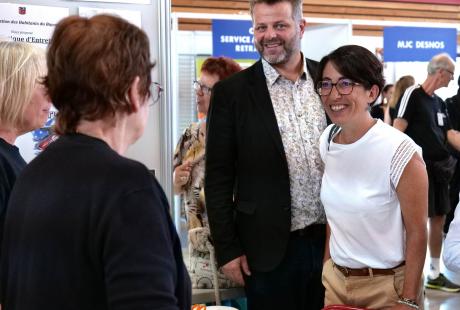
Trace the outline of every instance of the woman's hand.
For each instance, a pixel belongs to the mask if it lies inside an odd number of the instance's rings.
[[[183,185],[187,184],[187,183],[190,177],[190,174],[192,166],[191,162],[186,162],[181,165],[177,166],[174,171],[173,177],[174,189],[175,193],[178,194],[182,192]]]

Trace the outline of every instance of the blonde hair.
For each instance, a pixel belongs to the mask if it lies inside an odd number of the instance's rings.
[[[415,80],[413,76],[409,75],[404,75],[406,76],[403,76],[396,82],[394,86],[394,90],[393,94],[390,99],[389,102],[390,107],[395,108],[397,103],[400,98],[404,93],[407,88],[415,84]]]
[[[28,43],[0,41],[0,122],[2,126],[19,126],[23,120],[23,115],[26,108],[30,102],[37,82],[41,82],[42,78],[46,75],[46,62],[45,51]]]

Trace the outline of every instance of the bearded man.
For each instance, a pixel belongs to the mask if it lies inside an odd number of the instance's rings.
[[[250,9],[253,22],[254,43],[262,58],[249,68],[213,86],[208,123],[206,162],[205,194],[212,239],[215,246],[217,260],[223,271],[231,279],[245,286],[249,309],[322,309],[324,297],[324,289],[321,283],[322,260],[324,255],[326,218],[320,199],[320,187],[323,168],[318,146],[319,137],[328,122],[313,83],[316,62],[304,58],[300,50],[300,44],[306,24],[302,17],[302,0],[250,0]]]

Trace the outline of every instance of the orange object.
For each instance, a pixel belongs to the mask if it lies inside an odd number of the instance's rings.
[[[198,304],[192,306],[192,310],[206,310],[206,305]]]

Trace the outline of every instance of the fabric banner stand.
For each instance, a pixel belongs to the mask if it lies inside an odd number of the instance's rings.
[[[420,61],[425,62],[430,60],[434,55],[442,53],[448,53],[455,61],[457,53],[457,30],[454,28],[436,28],[414,27],[384,27],[384,62],[390,62],[413,61]]]
[[[212,43],[213,51],[212,55],[215,57],[224,56],[234,59],[236,61],[244,68],[249,66],[259,59],[259,55],[253,43],[254,39],[253,32],[252,21],[248,20],[212,20]]]

